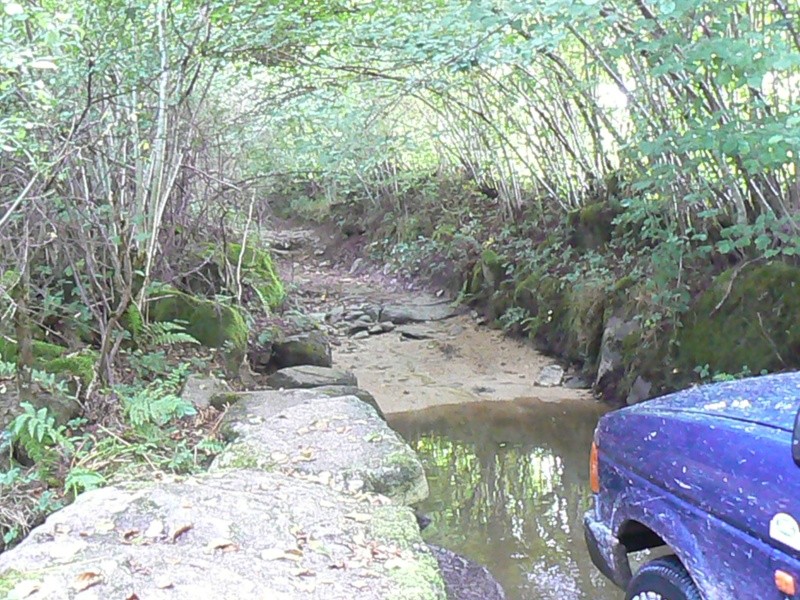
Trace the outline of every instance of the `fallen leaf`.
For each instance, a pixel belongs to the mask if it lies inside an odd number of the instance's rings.
[[[278,548],[271,548],[264,550],[260,553],[260,557],[264,560],[270,561],[275,560],[279,560],[284,558],[285,554],[283,550]]]
[[[297,577],[307,577],[314,576],[317,574],[313,571],[308,569],[297,569],[292,571],[291,570],[291,574]]]
[[[287,462],[289,458],[285,453],[279,452],[272,452],[270,456],[270,457],[274,462],[278,463]]]
[[[221,550],[224,552],[234,551],[238,550],[238,546],[232,540],[224,538],[218,538],[211,541],[207,544],[206,549],[210,551]]]
[[[76,592],[80,592],[103,582],[103,577],[102,573],[94,571],[85,571],[78,575],[73,582],[72,587]]]
[[[181,536],[185,533],[189,531],[194,527],[193,523],[185,523],[175,527],[171,535],[172,542],[174,542]]]
[[[303,557],[303,552],[298,549],[289,549],[285,550],[278,548],[272,548],[262,551],[260,555],[263,560],[287,560],[295,562],[301,561]]]
[[[139,536],[140,532],[138,529],[133,529],[122,532],[121,538],[123,543],[131,543]]]

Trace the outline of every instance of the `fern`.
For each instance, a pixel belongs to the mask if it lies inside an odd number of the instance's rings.
[[[101,474],[93,470],[80,467],[75,467],[69,471],[64,482],[64,487],[67,493],[76,496],[82,492],[100,488],[106,483],[105,477]]]
[[[177,344],[199,344],[198,340],[186,332],[185,323],[179,322],[170,322],[166,321],[143,324],[140,339],[147,347],[162,346],[171,346]]]
[[[147,387],[140,389],[125,397],[124,402],[125,413],[132,426],[139,429],[148,425],[162,426],[173,419],[193,415],[197,412],[192,405],[177,395],[188,369],[187,365],[182,365],[175,369],[163,380]]]
[[[186,324],[184,323],[169,321],[154,323],[149,323],[144,326],[143,334],[149,346],[173,346],[176,344],[199,344],[199,342],[186,332]]]
[[[21,406],[24,412],[16,417],[10,425],[9,430],[12,437],[12,441],[20,444],[31,459],[38,463],[48,461],[54,458],[58,447],[71,450],[71,443],[65,434],[65,427],[56,425],[55,417],[49,413],[47,408],[43,407],[38,409],[28,402],[22,402]]]

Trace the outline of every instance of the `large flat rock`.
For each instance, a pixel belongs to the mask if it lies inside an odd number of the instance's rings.
[[[434,557],[422,542],[414,516],[410,508],[380,502],[380,497],[343,495],[322,484],[282,474],[259,471],[228,470],[189,479],[106,488],[82,494],[75,503],[54,514],[17,547],[0,555],[0,597],[47,600],[194,600],[210,598],[217,600],[332,600],[357,598],[365,600],[445,600],[445,588]]]
[[[318,476],[340,489],[356,492],[367,491],[381,494],[400,504],[414,504],[428,496],[428,487],[422,464],[416,454],[383,420],[372,407],[353,396],[334,398],[323,396],[314,398],[310,390],[292,394],[284,410],[276,410],[274,403],[264,402],[264,396],[252,395],[240,401],[226,417],[224,430],[237,439],[211,464],[214,470],[230,468],[253,468],[271,471],[296,472]]]
[[[457,311],[449,301],[442,301],[435,298],[421,297],[415,301],[403,304],[388,304],[383,306],[380,316],[380,321],[388,321],[398,325],[409,323],[415,323],[444,320],[456,315]]]
[[[277,389],[281,388],[290,389],[300,389],[334,385],[357,386],[356,377],[352,373],[333,368],[308,365],[289,367],[278,370],[269,377],[267,381],[270,387]]]

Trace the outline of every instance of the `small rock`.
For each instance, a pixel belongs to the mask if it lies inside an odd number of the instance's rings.
[[[352,336],[361,332],[364,332],[369,330],[371,326],[370,324],[362,323],[357,323],[347,328],[347,334]]]
[[[357,274],[361,267],[363,262],[363,258],[356,258],[351,267],[348,273],[352,275]]]
[[[632,405],[641,402],[650,398],[652,393],[652,383],[640,376],[638,376],[634,382],[626,400],[626,405]]]
[[[431,552],[436,559],[444,578],[447,592],[447,598],[455,600],[505,600],[506,596],[502,586],[485,567],[444,548],[428,544]]]
[[[211,375],[207,376],[193,374],[189,375],[184,385],[181,397],[198,409],[205,409],[214,404],[213,399],[221,395],[228,395],[231,391],[227,383]]]
[[[314,255],[317,256],[322,256],[325,254],[325,250],[323,249],[318,249],[314,250]]]
[[[535,381],[535,384],[542,387],[555,387],[561,385],[564,375],[564,369],[558,365],[549,365],[541,369]]]
[[[458,324],[454,324],[449,330],[449,334],[452,336],[457,336],[461,334],[465,331],[465,329],[462,325]]]
[[[362,330],[357,332],[351,337],[355,340],[357,340],[366,339],[370,337],[370,332],[366,330]]]
[[[380,323],[381,327],[384,332],[389,332],[393,331],[396,327],[394,323],[390,321],[385,321]]]
[[[378,335],[386,332],[386,330],[379,324],[375,324],[377,325],[374,325],[368,329],[368,333],[372,335]]]
[[[565,380],[563,384],[565,388],[572,389],[591,389],[591,382],[579,376],[570,376]]]
[[[396,331],[399,332],[402,338],[418,340],[423,340],[435,338],[436,331],[423,325],[408,325],[403,325],[396,328]]]
[[[342,320],[344,316],[345,311],[343,307],[337,306],[332,309],[327,313],[326,318],[331,324],[335,324]]]

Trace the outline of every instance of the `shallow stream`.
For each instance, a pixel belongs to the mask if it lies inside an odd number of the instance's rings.
[[[489,402],[442,406],[390,415],[390,423],[417,450],[425,465],[431,491],[429,499],[419,508],[433,519],[425,534],[428,541],[449,548],[487,566],[503,585],[510,600],[619,600],[623,595],[593,567],[583,541],[582,516],[589,504],[587,463],[592,432],[604,409],[592,400],[568,400],[548,403],[537,399],[519,399],[513,402]]]

